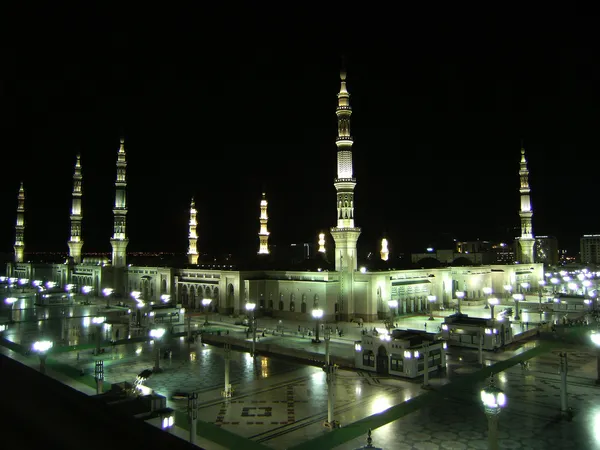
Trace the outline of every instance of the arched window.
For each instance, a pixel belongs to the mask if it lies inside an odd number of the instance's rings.
[[[315,294],[314,297],[313,305],[316,309],[319,305],[319,299],[318,294]]]
[[[295,306],[294,301],[290,301],[290,312],[294,312],[295,310]]]
[[[281,299],[279,302],[279,310],[282,311],[284,310],[284,303]]]
[[[301,313],[306,313],[307,311],[306,302],[303,301],[301,304]]]

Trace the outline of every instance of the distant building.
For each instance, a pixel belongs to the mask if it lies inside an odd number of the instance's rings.
[[[556,238],[551,236],[537,236],[535,249],[536,255],[536,262],[543,263],[546,265],[557,266],[559,261],[558,254],[558,242]]]
[[[581,262],[584,264],[598,264],[600,261],[600,234],[593,234],[591,235],[584,235],[580,240],[580,252]]]
[[[428,259],[434,259],[445,265],[449,265],[457,263],[461,261],[468,262],[475,265],[490,264],[513,264],[515,261],[516,249],[515,245],[510,245],[503,243],[494,244],[489,241],[484,241],[479,240],[473,241],[456,242],[456,250],[450,249],[436,250],[432,248],[427,249],[425,253],[415,253],[411,255],[411,260],[413,264],[418,264]]]

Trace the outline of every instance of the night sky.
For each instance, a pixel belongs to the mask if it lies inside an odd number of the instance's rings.
[[[535,235],[556,235],[560,246],[577,253],[581,234],[600,233],[597,204],[599,95],[600,66],[594,19],[573,17],[560,22],[528,23],[514,19],[480,19],[474,24],[395,13],[350,11],[335,18],[254,9],[227,15],[213,11],[155,11],[152,18],[107,11],[84,12],[50,10],[18,13],[4,37],[0,90],[2,173],[0,180],[0,251],[12,251],[17,192],[20,179],[26,186],[26,251],[67,251],[74,157],[81,152],[84,177],[83,224],[84,252],[110,252],[116,156],[120,134],[125,135],[128,160],[128,251],[186,252],[189,198],[197,197],[199,250],[214,254],[256,252],[260,198],[264,185],[269,201],[271,243],[316,242],[317,233],[335,225],[336,125],[335,111],[341,56],[346,56],[351,97],[357,224],[364,229],[358,244],[361,252],[377,251],[380,238],[387,235],[392,252],[413,251],[440,244],[440,238],[507,240],[518,234],[520,139],[524,139],[529,161]]]

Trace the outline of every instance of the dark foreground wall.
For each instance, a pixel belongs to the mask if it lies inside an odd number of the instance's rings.
[[[152,449],[187,450],[199,448],[160,430],[140,420],[120,416],[99,401],[87,396],[5,356],[0,354],[0,436],[0,449],[21,449],[108,450],[120,448],[137,449]]]

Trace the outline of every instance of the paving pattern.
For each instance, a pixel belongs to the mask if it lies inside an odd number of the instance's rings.
[[[160,364],[163,371],[152,375],[144,384],[170,399],[178,391],[199,391],[199,419],[275,449],[287,448],[331,432],[323,426],[327,410],[327,391],[324,372],[320,368],[301,365],[267,357],[252,358],[246,353],[230,352],[230,378],[235,390],[232,399],[223,399],[221,393],[224,384],[225,358],[223,349],[197,344],[188,345],[178,338],[161,344]],[[576,348],[557,349],[532,359],[529,371],[517,365],[497,375],[497,383],[507,393],[509,404],[500,417],[500,449],[600,449],[600,436],[594,434],[600,427],[600,388],[596,387],[596,353]],[[460,384],[461,378],[479,370],[476,352],[452,348],[449,353],[447,376],[429,380],[434,387],[453,381],[460,381],[449,395],[372,431],[374,446],[389,449],[431,450],[440,449],[487,449],[487,422],[480,405],[479,392],[484,383]],[[380,377],[372,373],[339,371],[335,388],[335,419],[346,426],[422,394],[419,382]],[[95,327],[86,326],[85,319],[60,317],[71,313],[55,310],[57,320],[38,320],[14,326],[9,339],[27,345],[43,337],[52,339],[58,344],[91,343]],[[139,373],[154,366],[156,344],[145,342],[109,348],[101,357],[105,362],[105,378],[107,382],[133,381]],[[573,421],[562,420],[559,415],[560,391],[558,368],[558,354],[565,351],[569,354],[569,406],[573,408]],[[78,352],[52,354],[52,359],[92,374],[96,358],[90,350]],[[486,366],[505,359],[536,345],[530,342],[517,350],[483,354]],[[356,449],[366,444],[366,435],[335,447],[339,450]],[[302,348],[308,344],[306,339],[290,338],[291,348]],[[185,412],[187,401],[170,401],[169,406]],[[36,312],[35,319],[46,318],[41,312]],[[171,356],[165,358],[164,350],[172,350]]]
[[[600,449],[600,437],[596,430],[600,421],[600,388],[596,387],[587,370],[591,363],[596,364],[595,355],[590,352],[564,350],[554,351],[533,359],[529,370],[523,370],[518,365],[498,375],[496,380],[498,386],[504,390],[508,398],[508,405],[500,415],[499,430],[499,448],[528,450],[541,449]],[[447,450],[487,449],[487,421],[476,393],[486,384],[480,383],[470,388],[458,388],[452,395],[373,431],[373,444],[384,449],[411,450]],[[560,384],[558,372],[558,353],[562,351],[567,351],[572,372],[580,374],[568,377],[569,406],[574,410],[573,421],[560,418]],[[358,438],[339,446],[335,450],[355,449],[366,444],[365,438]]]

